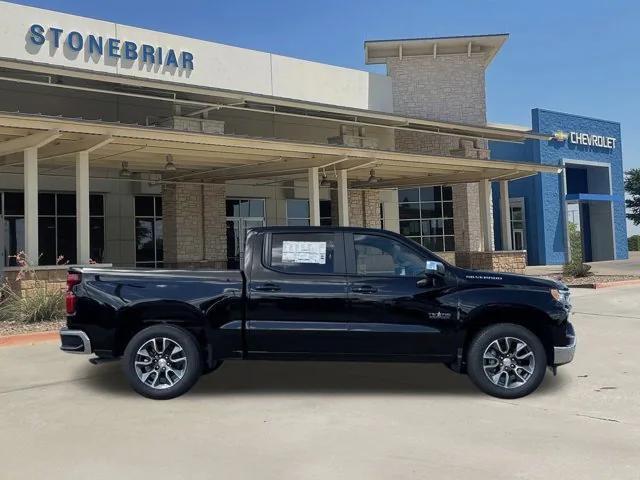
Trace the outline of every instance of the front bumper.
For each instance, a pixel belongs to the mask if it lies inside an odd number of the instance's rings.
[[[569,322],[567,322],[567,326],[566,335],[567,345],[559,346],[554,346],[554,356],[553,365],[556,366],[563,365],[569,363],[573,360],[575,354],[577,339],[573,325]]]
[[[92,354],[92,349],[90,339],[84,331],[80,330],[74,330],[64,327],[60,330],[61,344],[60,349],[68,353],[83,354]]]

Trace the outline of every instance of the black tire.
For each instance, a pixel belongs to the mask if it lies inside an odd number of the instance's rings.
[[[222,361],[224,360],[214,360],[212,365],[211,367],[207,366],[205,366],[204,365],[202,374],[205,375],[209,374],[215,371],[221,367],[224,362]]]
[[[191,333],[181,328],[171,325],[155,325],[138,332],[128,343],[123,356],[123,369],[130,384],[135,391],[148,398],[161,400],[175,398],[187,392],[198,380],[202,372],[202,366],[201,353],[196,339]],[[157,359],[154,355],[140,354],[139,350],[145,345],[149,345],[154,338],[160,339],[150,348],[159,354]],[[168,355],[163,355],[153,348],[163,344],[163,338],[168,346],[162,350],[170,351]],[[146,362],[148,357],[151,361],[150,365],[146,363],[138,370],[136,366],[136,360]],[[153,374],[150,370],[160,370],[161,365],[166,365],[166,372]],[[156,387],[150,385],[156,382],[155,376],[160,377]],[[178,377],[176,371],[182,372],[182,376]],[[145,348],[145,352],[150,353],[149,348]],[[145,382],[138,373],[144,377],[146,374]],[[179,346],[183,351],[178,350],[175,345]],[[176,363],[170,363],[175,359]],[[171,345],[171,351],[168,350]]]
[[[473,339],[470,344],[467,355],[467,371],[470,378],[477,387],[484,392],[495,397],[512,399],[525,396],[537,389],[544,377],[547,365],[545,348],[539,338],[529,330],[522,326],[514,324],[504,323],[487,327],[480,331]],[[512,354],[506,353],[502,350],[514,352],[520,347],[518,359]],[[484,355],[486,351],[489,358],[485,360]],[[497,378],[497,383],[488,377]],[[522,347],[518,340],[527,345]],[[496,340],[500,348],[496,350]]]

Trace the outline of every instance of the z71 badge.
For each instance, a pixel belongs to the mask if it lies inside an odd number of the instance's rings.
[[[429,319],[434,320],[446,320],[451,318],[451,313],[439,312],[429,312],[428,315]]]

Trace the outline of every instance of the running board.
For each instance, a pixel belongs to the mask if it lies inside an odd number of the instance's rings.
[[[110,358],[100,357],[94,357],[89,359],[89,362],[94,365],[99,365],[104,363],[108,363],[119,360],[119,358],[115,357]]]

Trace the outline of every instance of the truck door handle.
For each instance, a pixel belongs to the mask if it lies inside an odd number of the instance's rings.
[[[370,294],[376,293],[377,291],[378,290],[374,287],[369,285],[361,285],[363,286],[359,286],[351,287],[351,291],[355,293]]]
[[[264,292],[275,292],[280,291],[280,287],[278,285],[271,283],[264,283],[266,284],[253,285],[252,290]]]

